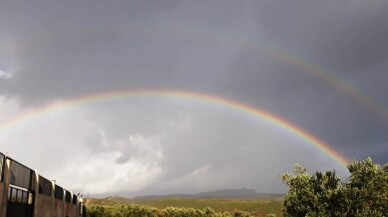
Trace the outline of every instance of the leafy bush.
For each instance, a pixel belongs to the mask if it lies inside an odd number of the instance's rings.
[[[317,171],[312,175],[309,175],[303,167],[297,164],[295,166],[295,170],[293,174],[285,173],[282,177],[283,182],[289,186],[289,190],[285,197],[283,204],[284,205],[283,212],[285,217],[308,216],[325,217],[323,216],[342,217],[349,217],[368,216],[379,217],[385,216],[388,212],[388,163],[381,167],[369,158],[364,161],[355,161],[347,167],[351,175],[346,182],[340,182],[340,178],[336,175],[335,171],[328,171],[324,173]]]
[[[205,209],[182,208],[168,207],[164,209],[159,209],[147,206],[132,204],[125,205],[121,204],[117,204],[113,205],[87,205],[85,215],[87,217],[233,217],[229,212],[216,212],[209,207]],[[234,215],[236,217],[248,217],[252,216],[249,213],[245,212],[236,211]]]

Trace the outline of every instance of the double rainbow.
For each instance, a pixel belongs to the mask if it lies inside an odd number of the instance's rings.
[[[261,44],[253,43],[246,39],[226,33],[210,31],[200,29],[177,26],[179,27],[165,28],[151,27],[143,25],[131,25],[129,26],[121,26],[95,29],[91,28],[75,34],[61,34],[60,39],[76,37],[86,37],[90,38],[100,34],[130,32],[141,32],[155,35],[159,34],[178,38],[182,37],[205,40],[214,42],[215,44],[220,43],[224,46],[233,46],[242,49],[249,50],[267,55],[272,58],[295,67],[320,79],[333,87],[340,92],[346,95],[376,114],[388,121],[388,106],[374,99],[333,73],[315,64],[309,62],[301,57],[298,57],[294,54],[289,53],[284,50],[280,50]],[[22,47],[17,43],[7,41],[0,44],[0,48],[7,50],[10,52],[18,52],[24,49],[33,49],[41,43],[57,39],[59,38],[52,38],[48,35],[45,36],[33,37],[27,45],[33,47]]]

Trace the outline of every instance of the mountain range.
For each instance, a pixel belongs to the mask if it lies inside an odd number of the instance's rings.
[[[220,198],[231,199],[235,198],[242,199],[254,199],[252,198],[269,199],[281,198],[285,195],[281,194],[263,193],[261,193],[255,192],[257,191],[253,189],[249,189],[244,188],[240,189],[221,189],[214,191],[204,192],[193,194],[181,194],[177,193],[177,194],[156,195],[152,195],[138,196],[133,198],[133,200],[150,200],[154,199],[173,198],[190,198],[194,199],[203,198]]]

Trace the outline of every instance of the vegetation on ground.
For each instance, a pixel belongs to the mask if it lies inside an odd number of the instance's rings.
[[[161,209],[156,208],[142,205],[134,204],[117,204],[115,205],[90,205],[87,207],[86,214],[87,217],[130,217],[134,216],[138,217],[233,217],[229,212],[216,212],[212,209],[210,207],[203,209],[183,208],[169,207]],[[233,216],[236,217],[250,217],[249,213],[241,212],[235,212]]]
[[[198,199],[176,198],[170,198],[146,200],[135,201],[122,198],[111,198],[107,199],[88,199],[86,202],[88,211],[90,211],[93,206],[102,206],[106,209],[118,204],[133,205],[137,205],[140,207],[148,207],[151,209],[155,209],[162,210],[173,207],[177,209],[181,209],[180,212],[186,213],[186,209],[190,209],[200,210],[197,212],[203,212],[206,210],[210,209],[217,213],[222,213],[226,216],[248,216],[267,217],[270,213],[273,216],[282,217],[281,208],[282,204],[281,200],[243,199]],[[191,215],[183,215],[187,217]]]

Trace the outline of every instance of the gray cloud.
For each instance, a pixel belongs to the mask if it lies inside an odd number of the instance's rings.
[[[313,134],[350,159],[372,156],[380,163],[386,163],[386,153],[388,122],[379,111],[388,108],[385,38],[387,30],[384,23],[387,6],[385,2],[347,1],[295,1],[291,2],[269,1],[224,1],[221,6],[217,1],[194,2],[190,1],[160,1],[70,2],[54,3],[50,1],[30,2],[8,1],[0,9],[0,121],[7,124],[10,118],[25,114],[48,104],[87,94],[123,89],[150,88],[182,89],[217,95],[264,109]],[[131,98],[81,105],[41,116],[6,130],[0,136],[0,147],[31,167],[42,169],[42,173],[62,181],[63,185],[94,194],[120,194],[132,195],[149,193],[195,192],[223,187],[230,188],[250,187],[260,191],[285,192],[278,175],[290,169],[297,160],[311,169],[338,169],[342,175],[347,175],[335,162],[296,137],[251,117],[190,101],[181,102],[171,99],[155,99]],[[311,64],[331,76],[343,82],[341,87],[316,75],[309,69],[290,64],[288,58]],[[343,90],[344,82],[371,99],[368,105]]]
[[[328,59],[331,63],[350,70],[361,68],[366,68],[382,62],[386,62],[388,46],[383,40],[388,37],[388,27],[384,24],[384,20],[388,19],[387,15],[388,5],[386,2],[379,6],[373,5],[373,13],[366,13],[363,11],[359,11],[356,16],[353,17],[353,21],[344,25],[342,29],[331,36],[327,40],[323,45],[321,50],[323,58]]]

